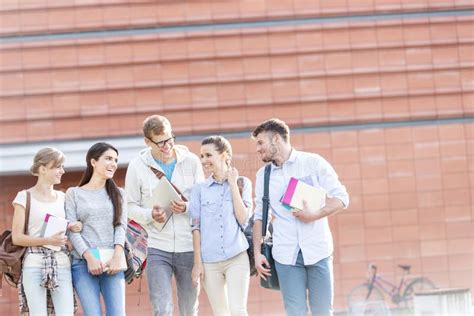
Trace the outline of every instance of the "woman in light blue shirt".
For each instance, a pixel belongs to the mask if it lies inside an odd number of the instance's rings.
[[[249,178],[241,177],[243,185],[240,192],[238,183],[239,177],[237,169],[231,165],[232,151],[230,143],[223,136],[212,136],[203,140],[201,145],[200,156],[203,167],[210,175],[206,181],[196,184],[193,188],[189,204],[189,211],[193,235],[194,257],[194,265],[192,273],[193,283],[196,287],[202,281],[211,305],[214,315],[247,315],[247,300],[250,275],[249,260],[246,250],[249,246],[243,233],[243,229],[247,223],[252,206],[252,186]]]

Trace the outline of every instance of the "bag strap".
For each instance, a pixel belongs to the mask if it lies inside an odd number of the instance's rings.
[[[242,177],[238,177],[237,182],[238,187],[241,198],[243,194],[244,185],[244,181]]]
[[[270,163],[265,166],[264,180],[264,193],[262,199],[263,204],[262,225],[262,237],[265,238],[267,229],[268,216],[269,206],[269,184],[271,169],[271,163]]]
[[[165,177],[165,179],[167,179],[164,173],[161,171],[151,166],[148,166],[158,179],[162,179],[160,178]],[[170,181],[169,181],[170,183],[176,191],[180,196],[183,201],[185,202],[189,201],[186,198],[176,186]]]
[[[31,201],[31,195],[29,191],[26,191],[26,202],[25,215],[25,219],[24,234],[26,235],[28,232],[29,219],[30,215]]]
[[[243,177],[238,177],[237,182],[238,188],[241,198],[243,197],[244,181]],[[244,233],[244,229],[243,228],[238,221],[236,217],[236,221],[242,232]]]

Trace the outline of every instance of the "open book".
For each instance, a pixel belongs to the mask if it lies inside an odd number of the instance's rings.
[[[150,198],[144,203],[146,208],[153,208],[154,206],[158,206],[164,210],[166,214],[166,219],[164,223],[153,222],[157,229],[160,231],[163,229],[171,217],[172,213],[170,205],[172,201],[177,200],[182,200],[180,195],[175,189],[166,177],[161,177],[158,181],[157,185],[154,189]]]
[[[324,190],[310,185],[302,181],[292,177],[289,182],[288,186],[284,195],[281,201],[282,203],[299,210],[303,210],[303,200],[307,201],[308,208],[311,210],[318,210],[325,205],[326,193]]]
[[[49,237],[60,232],[64,232],[64,235],[65,234],[67,230],[68,222],[66,219],[55,216],[48,213],[45,216],[41,232],[41,237]],[[55,251],[58,251],[62,248],[58,246],[48,245],[44,245],[44,247],[51,249]]]

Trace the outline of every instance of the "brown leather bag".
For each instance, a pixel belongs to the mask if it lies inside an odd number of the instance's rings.
[[[2,288],[2,273],[9,285],[13,287],[17,287],[21,275],[22,261],[27,248],[25,247],[14,245],[12,239],[12,232],[9,230],[5,230],[0,236],[0,291]],[[27,231],[29,222],[30,206],[31,200],[30,193],[26,191],[27,196],[25,218],[24,234],[27,234]]]

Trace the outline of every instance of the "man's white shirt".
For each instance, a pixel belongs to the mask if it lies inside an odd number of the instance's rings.
[[[311,182],[315,186],[324,189],[329,197],[338,198],[347,207],[349,203],[349,196],[345,188],[340,182],[336,173],[331,165],[323,158],[316,154],[299,151],[292,149],[289,159],[280,166],[272,164],[269,187],[270,211],[273,216],[273,256],[276,261],[282,264],[295,265],[299,250],[301,249],[305,265],[311,265],[333,254],[333,241],[327,217],[305,224],[293,216],[291,211],[283,205],[280,201],[286,189],[291,177]],[[256,183],[256,198],[255,219],[262,219],[262,200],[264,184],[264,166],[257,172]]]

